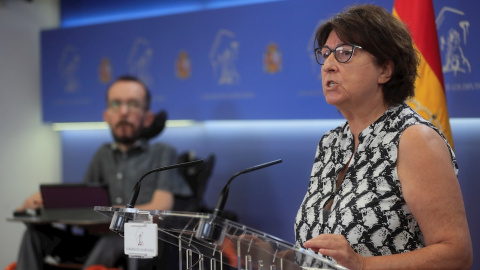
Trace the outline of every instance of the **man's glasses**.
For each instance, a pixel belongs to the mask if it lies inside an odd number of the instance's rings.
[[[143,110],[144,108],[141,103],[135,100],[131,100],[126,102],[124,102],[117,100],[112,101],[108,102],[108,108],[113,111],[118,112],[123,107],[121,106],[125,105],[130,113],[131,112],[137,113]]]
[[[331,49],[327,46],[322,46],[314,50],[315,54],[316,60],[320,65],[324,65],[325,62],[328,57],[333,53],[335,57],[336,60],[340,63],[345,63],[349,61],[352,57],[354,53],[355,48],[363,49],[362,47],[357,45],[351,44],[340,44],[342,45],[338,45],[335,49]]]

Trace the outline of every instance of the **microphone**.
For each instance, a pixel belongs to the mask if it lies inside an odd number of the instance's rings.
[[[141,181],[147,176],[152,173],[157,172],[173,169],[181,167],[186,167],[198,164],[199,163],[203,163],[203,160],[196,160],[194,161],[188,162],[171,165],[158,168],[149,171],[143,174],[139,179],[133,188],[132,191],[129,202],[127,203],[126,208],[134,208],[137,198],[139,194],[141,185]],[[121,216],[115,215],[113,216],[110,226],[110,230],[118,233],[123,232],[124,224],[126,219],[125,215]]]
[[[238,172],[232,176],[222,190],[213,213],[214,216],[221,216],[229,194],[229,190],[230,184],[234,178],[240,175],[267,167],[283,162],[281,161],[283,160],[280,159],[273,161],[255,166]]]
[[[126,206],[126,208],[134,208],[137,198],[138,197],[141,185],[141,181],[148,175],[152,173],[157,172],[173,169],[181,167],[186,167],[197,164],[198,163],[203,163],[203,160],[196,160],[194,161],[176,164],[168,166],[157,168],[149,171],[143,174],[135,185],[132,191],[132,193],[129,201]]]
[[[242,174],[254,171],[277,164],[283,161],[280,159],[258,165],[238,172],[232,176],[224,187],[221,192],[216,206],[210,219],[207,223],[200,224],[199,228],[197,230],[196,237],[203,239],[211,243],[215,242],[220,245],[223,241],[222,233],[223,229],[218,224],[214,224],[218,216],[222,217],[221,216],[228,197],[230,184],[234,178]]]

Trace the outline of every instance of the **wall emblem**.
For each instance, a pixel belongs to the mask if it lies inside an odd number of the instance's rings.
[[[64,47],[61,56],[59,66],[59,72],[65,92],[75,92],[79,89],[80,85],[78,77],[79,67],[81,61],[81,57],[76,47],[72,45],[68,45]]]
[[[217,34],[213,42],[210,52],[209,57],[213,71],[214,77],[218,84],[219,85],[231,85],[236,84],[240,82],[240,76],[238,72],[236,67],[236,63],[238,59],[240,43],[236,39],[235,34],[231,31],[223,29],[217,32]]]
[[[280,50],[278,48],[277,44],[273,43],[271,43],[267,45],[266,51],[264,54],[263,59],[263,63],[264,71],[272,74],[280,72],[282,69],[282,54]]]
[[[460,10],[445,6],[439,13],[436,19],[437,33],[438,31],[441,52],[444,57],[444,63],[442,69],[444,73],[448,73],[453,72],[454,76],[456,77],[458,73],[472,73],[470,61],[464,53],[463,47],[467,45],[467,40],[469,33],[470,22],[465,19],[465,13]],[[457,24],[448,24],[453,26],[447,29],[447,25],[443,27],[445,19],[454,20]]]
[[[178,56],[175,63],[175,68],[177,77],[181,79],[186,79],[190,77],[191,75],[191,70],[192,66],[191,61],[186,51],[181,51]]]
[[[99,78],[102,83],[109,83],[112,77],[112,69],[110,60],[106,57],[103,57],[101,60],[99,68]]]
[[[151,73],[151,66],[153,58],[154,51],[150,43],[147,39],[143,38],[136,38],[133,43],[127,60],[128,64],[128,68],[130,73],[137,76],[140,79],[147,85],[151,87],[153,84],[153,77]]]

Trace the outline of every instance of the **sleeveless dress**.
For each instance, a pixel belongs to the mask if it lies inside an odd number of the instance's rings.
[[[354,153],[354,140],[348,122],[326,133],[319,142],[307,192],[296,217],[295,226],[296,246],[303,249],[302,243],[320,234],[340,234],[345,236],[355,252],[363,256],[371,256],[395,254],[415,250],[425,246],[422,233],[405,200],[397,173],[397,161],[399,141],[404,130],[412,125],[421,124],[431,127],[443,138],[451,153],[452,165],[457,175],[458,169],[456,159],[452,149],[443,134],[432,124],[424,119],[406,104],[402,104],[391,107],[377,120],[359,134],[359,146]],[[350,161],[340,188],[335,193],[338,174]],[[323,209],[332,197],[334,201],[329,211]]]

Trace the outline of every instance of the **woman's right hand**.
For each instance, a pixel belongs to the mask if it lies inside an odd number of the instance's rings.
[[[332,258],[341,265],[349,269],[356,270],[360,270],[365,269],[365,259],[354,251],[346,239],[343,235],[333,234],[321,234],[303,243],[304,247],[320,253],[325,256],[328,256]]]

